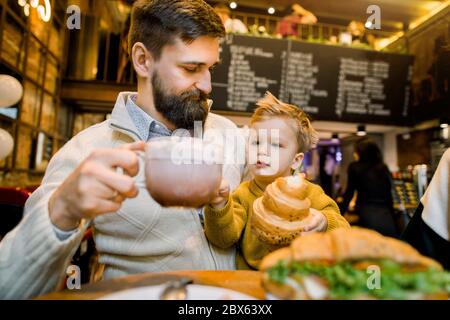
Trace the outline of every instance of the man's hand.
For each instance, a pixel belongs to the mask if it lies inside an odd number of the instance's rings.
[[[117,211],[121,206],[123,201],[127,198],[132,198],[137,196],[138,190],[132,177],[138,173],[139,169],[138,156],[135,151],[144,151],[145,147],[145,143],[141,141],[135,143],[129,144],[117,149],[103,149],[92,152],[66,179],[51,196],[48,206],[50,219],[55,226],[63,230],[70,230],[75,229],[83,218],[95,218],[96,216]],[[123,168],[127,175],[116,172],[117,167]]]
[[[208,204],[215,209],[222,209],[226,204],[228,200],[230,191],[230,187],[228,182],[224,179],[222,179],[219,190],[217,196]]]
[[[324,214],[317,210],[313,208],[310,208],[310,213],[312,216],[311,222],[307,225],[304,227],[304,231],[300,234],[303,235],[315,232],[323,232],[327,230],[328,224],[327,220]]]

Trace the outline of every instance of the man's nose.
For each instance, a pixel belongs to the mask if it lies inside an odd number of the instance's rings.
[[[195,87],[200,90],[206,94],[209,94],[212,90],[211,79],[211,75],[209,71],[209,70],[205,72],[204,72],[195,84]]]

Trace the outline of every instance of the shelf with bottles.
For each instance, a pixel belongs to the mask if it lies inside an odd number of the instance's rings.
[[[394,208],[399,211],[403,211],[408,210],[408,211],[415,210],[418,206],[420,201],[414,181],[414,177],[411,170],[404,170],[406,171],[394,172],[392,175],[392,194],[393,198]]]

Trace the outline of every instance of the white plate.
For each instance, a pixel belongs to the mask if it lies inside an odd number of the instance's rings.
[[[265,295],[266,300],[280,300],[280,298],[279,298],[274,295],[270,293],[266,292]]]
[[[187,286],[188,295],[187,296],[187,300],[256,300],[256,298],[233,290],[217,287],[192,284]],[[151,286],[135,288],[121,291],[101,297],[100,300],[159,300],[159,296],[166,285],[158,285],[156,286]]]

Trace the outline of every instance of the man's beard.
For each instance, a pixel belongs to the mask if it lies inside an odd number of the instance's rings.
[[[207,99],[208,99],[208,95],[198,89],[194,89],[179,95],[167,94],[167,92],[164,88],[160,77],[155,73],[152,78],[153,94],[153,98],[155,107],[158,112],[178,129],[179,128],[190,130],[194,128],[194,122],[201,121],[203,125],[207,117],[209,110]]]

